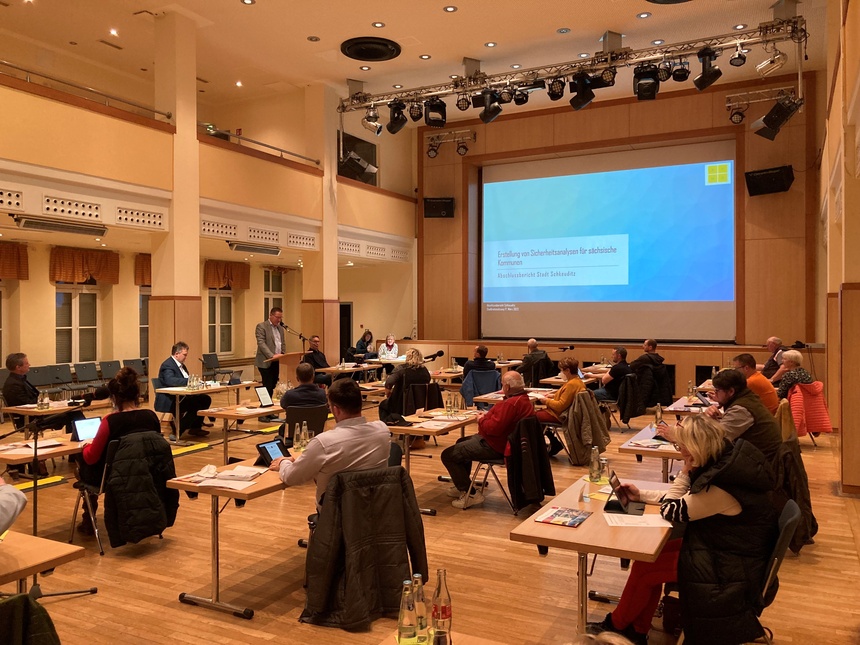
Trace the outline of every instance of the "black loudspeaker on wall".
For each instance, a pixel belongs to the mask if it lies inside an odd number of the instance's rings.
[[[754,196],[788,191],[794,180],[794,175],[792,167],[790,165],[755,171],[746,172],[745,175],[748,192],[750,196]]]
[[[454,197],[447,198],[424,198],[424,218],[454,218]]]

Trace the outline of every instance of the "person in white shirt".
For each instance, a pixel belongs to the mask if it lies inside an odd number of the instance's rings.
[[[0,535],[9,529],[24,509],[27,503],[27,498],[23,493],[13,486],[6,484],[0,479]]]
[[[327,391],[328,404],[337,424],[333,429],[315,436],[300,455],[275,459],[269,469],[278,472],[281,480],[288,486],[298,485],[311,480],[315,480],[317,508],[321,508],[328,483],[333,476],[341,472],[381,468],[387,465],[390,448],[390,431],[382,421],[368,422],[362,415],[362,395],[358,384],[349,378],[335,381]]]

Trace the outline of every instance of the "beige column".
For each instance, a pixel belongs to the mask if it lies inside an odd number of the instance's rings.
[[[172,111],[176,130],[173,152],[173,197],[169,211],[169,233],[153,235],[152,258],[152,296],[150,300],[150,355],[154,367],[169,354],[171,345],[178,339],[190,344],[189,365],[198,365],[198,358],[204,352],[202,330],[203,309],[200,294],[200,266],[199,157],[197,137],[196,42],[196,23],[189,17],[169,11],[155,20],[155,44],[156,104],[160,109]]]
[[[845,155],[845,166],[843,170],[842,239],[842,280],[840,288],[839,305],[841,364],[840,374],[841,392],[841,410],[851,411],[855,409],[854,403],[860,399],[860,370],[856,369],[860,361],[860,344],[857,339],[860,328],[860,255],[856,252],[860,245],[860,179],[856,175],[858,160],[855,147],[848,144],[855,141],[855,125],[844,129]],[[860,416],[848,413],[841,415],[840,437],[841,449],[841,473],[842,487],[845,492],[860,493]]]
[[[320,237],[319,251],[303,253],[302,288],[302,328],[305,335],[318,334],[322,337],[322,349],[331,365],[339,360],[339,322],[337,212],[337,130],[339,126],[337,113],[338,95],[332,88],[322,85],[316,85],[305,89],[305,128],[308,145],[306,155],[323,160],[320,166],[324,169],[322,203],[322,223]]]

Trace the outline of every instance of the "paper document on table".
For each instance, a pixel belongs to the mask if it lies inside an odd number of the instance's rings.
[[[217,479],[222,480],[245,481],[250,481],[266,472],[269,469],[262,467],[253,467],[238,465],[234,469],[219,472],[216,476]]]
[[[60,446],[61,442],[55,439],[45,439],[38,441],[38,448],[48,448]],[[32,449],[35,442],[29,441],[22,444]]]
[[[618,513],[604,513],[604,519],[609,526],[636,527],[644,527],[648,528],[661,527],[666,527],[671,528],[672,524],[656,514],[648,514],[637,516]]]
[[[665,446],[671,446],[671,444],[657,440],[651,439],[643,439],[645,440],[632,441],[634,440],[629,441],[629,445],[633,446],[651,448],[659,448]]]
[[[235,412],[242,414],[252,414],[258,412],[260,408],[256,407],[250,407],[240,406],[235,409]]]
[[[198,486],[203,487],[215,487],[241,491],[255,484],[255,481],[237,481],[221,479],[204,479],[198,483]]]
[[[451,422],[441,421],[425,421],[420,423],[413,426],[413,428],[421,428],[435,430],[440,430],[448,428],[451,424]]]
[[[667,443],[665,444],[659,445],[657,449],[660,450],[672,451],[676,451],[676,450],[673,444]]]

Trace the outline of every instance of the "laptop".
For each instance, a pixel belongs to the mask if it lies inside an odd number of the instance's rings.
[[[96,435],[101,422],[101,417],[91,417],[93,418],[78,419],[73,422],[74,427],[71,438],[73,442],[92,441]]]
[[[604,512],[609,513],[623,513],[633,515],[644,515],[645,503],[641,502],[634,502],[630,500],[625,491],[621,486],[621,482],[614,470],[610,472],[609,482],[616,500],[609,499],[604,506]]]
[[[266,408],[267,407],[272,407],[274,404],[272,399],[266,387],[264,386],[256,386],[255,389],[257,395],[260,403],[260,407]]]

